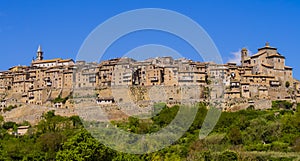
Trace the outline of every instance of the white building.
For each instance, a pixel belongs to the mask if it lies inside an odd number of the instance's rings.
[[[75,64],[73,60],[71,59],[64,59],[58,58],[54,59],[46,60],[43,59],[43,52],[41,48],[41,46],[39,46],[37,51],[37,55],[36,59],[32,61],[31,65],[33,66],[40,67],[48,67],[65,66],[73,65]]]

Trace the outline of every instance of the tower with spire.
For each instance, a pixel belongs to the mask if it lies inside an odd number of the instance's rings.
[[[43,52],[41,47],[39,44],[37,51],[37,55],[36,60],[38,61],[43,60]]]

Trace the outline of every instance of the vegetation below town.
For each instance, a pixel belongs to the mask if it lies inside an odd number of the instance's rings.
[[[211,134],[204,139],[199,140],[199,131],[205,118],[207,111],[204,104],[199,104],[197,116],[189,130],[176,142],[170,146],[162,150],[153,153],[141,155],[134,155],[118,152],[108,148],[94,139],[90,133],[85,130],[81,121],[78,116],[67,117],[57,116],[53,110],[43,115],[43,120],[37,125],[32,127],[28,130],[27,135],[21,136],[16,136],[8,134],[9,129],[15,131],[19,125],[13,122],[5,122],[0,118],[1,129],[0,130],[0,160],[112,160],[116,161],[120,160],[156,160],[154,161],[167,160],[173,161],[180,160],[288,160],[300,160],[300,104],[298,104],[296,109],[291,108],[291,104],[284,102],[273,102],[272,109],[268,110],[253,110],[252,108],[235,112],[223,112],[217,124]],[[112,122],[119,128],[130,131],[134,133],[149,133],[154,132],[168,125],[173,119],[177,113],[180,107],[176,105],[169,109],[165,104],[159,114],[150,119],[141,120],[131,117],[126,120]],[[20,125],[28,125],[27,121]]]
[[[4,113],[8,111],[10,111],[18,107],[17,105],[13,105],[15,106],[11,105],[7,107],[5,107],[2,109],[0,109],[0,113],[2,110]],[[21,106],[20,104],[19,106]]]

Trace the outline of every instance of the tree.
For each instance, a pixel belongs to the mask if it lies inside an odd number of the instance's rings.
[[[69,118],[72,122],[73,127],[82,127],[83,125],[79,116],[72,116]]]
[[[2,143],[0,143],[0,160],[8,160],[8,157],[5,150],[4,149]]]
[[[272,101],[272,108],[275,109],[292,109],[293,104],[290,102],[283,100],[285,101],[279,100],[275,100],[277,101]]]
[[[56,111],[53,110],[49,111],[42,116],[47,120],[48,120],[55,116],[55,112]]]
[[[43,117],[46,119],[41,120],[37,126],[38,130],[38,133],[55,132],[66,130],[70,128],[72,122],[71,121],[69,118],[60,116],[58,115],[56,116],[54,111],[49,111],[43,115]]]
[[[8,121],[10,122],[6,122],[3,124],[3,128],[7,130],[11,128],[14,128],[17,124],[14,122]]]
[[[0,115],[0,126],[2,126],[4,122],[4,119],[2,115]]]
[[[121,153],[119,154],[115,157],[114,157],[112,161],[140,161],[141,160],[138,156],[131,154],[125,154]]]
[[[234,128],[231,128],[228,134],[228,138],[230,142],[234,145],[237,145],[242,144],[242,136],[239,128],[235,127],[232,127]]]
[[[61,145],[65,139],[63,135],[59,133],[50,132],[42,135],[37,139],[37,143],[41,146],[39,147],[42,151],[47,153],[48,159],[55,159],[56,152],[61,148]]]
[[[136,128],[140,125],[139,120],[138,118],[133,117],[129,117],[128,119],[130,126],[132,126]]]
[[[58,152],[56,156],[56,160],[74,160],[91,161],[95,161],[99,160],[104,161],[112,160],[114,155],[114,152],[110,149],[101,144],[95,139],[91,136],[91,134],[84,130],[83,130],[77,134],[73,137],[68,140],[63,144],[62,149]]]

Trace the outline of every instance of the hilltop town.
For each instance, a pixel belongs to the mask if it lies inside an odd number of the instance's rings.
[[[39,106],[55,108],[71,109],[75,107],[74,104],[80,103],[82,97],[90,96],[96,98],[95,101],[98,105],[106,106],[124,102],[130,97],[135,102],[149,103],[156,94],[149,95],[149,90],[154,86],[164,87],[164,100],[157,100],[172,104],[180,103],[183,99],[183,95],[194,102],[205,101],[212,99],[225,98],[222,102],[224,110],[241,109],[246,108],[252,105],[256,108],[267,108],[270,104],[272,100],[287,100],[293,102],[300,102],[300,82],[293,78],[293,68],[285,65],[285,57],[278,52],[276,47],[272,47],[267,42],[264,47],[258,49],[257,53],[253,55],[249,55],[246,48],[241,49],[241,64],[230,63],[224,64],[217,64],[209,62],[198,62],[182,58],[174,60],[172,57],[166,57],[150,58],[146,60],[140,61],[125,57],[108,60],[103,61],[99,63],[93,63],[82,61],[75,62],[71,59],[56,59],[44,60],[44,53],[39,45],[36,58],[31,62],[30,66],[14,66],[5,71],[0,72],[0,108],[3,113],[8,106],[15,107],[25,105]],[[196,93],[183,92],[182,89],[186,87],[192,87]],[[224,91],[218,91],[211,87],[224,86]],[[122,87],[130,88],[129,92],[127,91],[122,91]],[[94,92],[84,92],[93,88]],[[118,88],[118,92],[113,91]],[[160,97],[159,92],[157,97]]]

